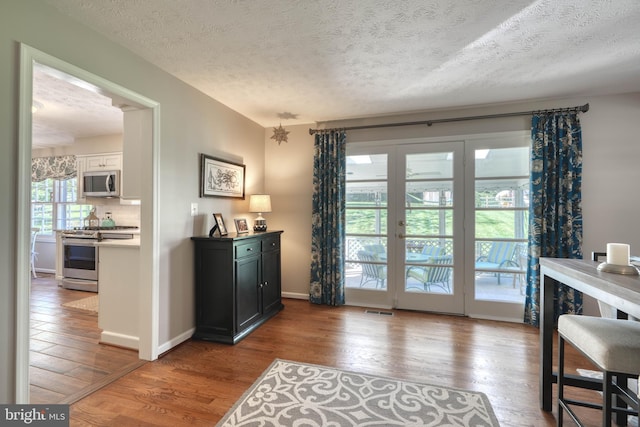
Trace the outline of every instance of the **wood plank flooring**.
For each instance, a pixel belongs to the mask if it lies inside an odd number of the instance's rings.
[[[64,289],[58,286],[53,276],[40,274],[38,278],[32,279],[30,309],[31,324],[30,347],[30,403],[70,403],[143,364],[138,358],[138,352],[111,346],[99,344],[98,314],[82,310],[63,307],[62,304],[95,295],[87,292]]]
[[[555,413],[541,412],[538,401],[538,329],[525,325],[405,311],[395,311],[393,316],[366,314],[363,308],[317,306],[304,301],[284,299],[285,309],[235,346],[199,341],[188,341],[154,362],[150,362],[81,400],[71,405],[71,426],[149,426],[214,425],[275,358],[325,365],[365,373],[484,392],[489,398],[501,426],[555,426]],[[593,369],[568,347],[567,360],[569,367]],[[600,416],[598,411],[583,410],[588,426],[600,426]],[[597,398],[596,392],[586,391],[571,394]]]

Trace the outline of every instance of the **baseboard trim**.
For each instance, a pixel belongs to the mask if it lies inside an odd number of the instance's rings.
[[[284,298],[307,300],[309,299],[309,295],[307,294],[288,292],[282,292],[281,295]]]
[[[163,354],[182,343],[190,339],[195,332],[195,328],[192,328],[164,343],[158,347],[158,354]]]
[[[103,331],[101,334],[100,341],[101,343],[114,345],[128,349],[139,350],[139,337],[138,337],[106,331]]]

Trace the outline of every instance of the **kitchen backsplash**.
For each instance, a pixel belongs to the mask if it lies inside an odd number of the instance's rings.
[[[126,205],[112,204],[104,205],[94,204],[96,211],[96,216],[102,221],[106,216],[106,212],[111,212],[111,217],[115,222],[116,225],[121,226],[136,226],[140,227],[140,205]]]

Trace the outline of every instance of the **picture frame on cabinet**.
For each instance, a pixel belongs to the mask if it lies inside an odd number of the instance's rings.
[[[240,219],[234,219],[236,230],[238,234],[247,233],[249,232],[249,229],[247,221],[244,217]]]
[[[200,156],[200,197],[227,197],[245,199],[245,165],[228,161],[223,159],[217,158],[201,153]]]
[[[221,213],[215,213],[213,214],[216,225],[219,232],[220,236],[223,236],[228,235],[228,231],[224,223],[224,221]]]

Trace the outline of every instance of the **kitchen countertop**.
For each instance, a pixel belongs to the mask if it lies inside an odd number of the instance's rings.
[[[104,239],[95,243],[96,246],[103,247],[140,247],[140,239],[138,234],[131,239]]]

